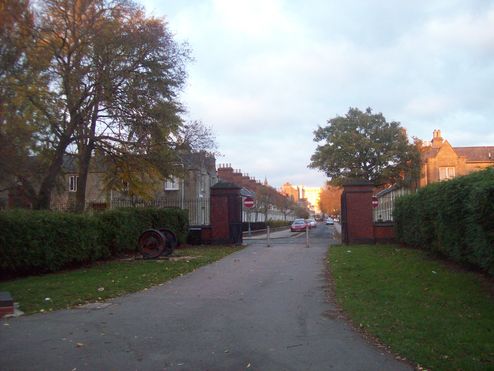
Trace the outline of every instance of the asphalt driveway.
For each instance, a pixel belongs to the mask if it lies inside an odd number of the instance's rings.
[[[325,256],[334,227],[321,225],[311,232],[311,248],[305,248],[305,240],[302,235],[276,239],[269,248],[262,240],[250,241],[248,247],[220,261],[158,287],[112,300],[104,305],[34,315],[0,321],[0,370],[269,370],[411,370],[410,366],[395,360],[393,356],[370,344],[338,317],[337,312],[328,295]]]

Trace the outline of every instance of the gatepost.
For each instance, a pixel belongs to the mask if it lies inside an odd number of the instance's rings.
[[[366,180],[351,180],[343,185],[343,192],[341,197],[342,217],[342,242],[346,244],[359,244],[374,243],[374,233],[372,207],[372,202],[373,184]]]
[[[210,212],[211,234],[212,243],[221,245],[230,244],[242,244],[242,200],[240,192],[241,188],[235,184],[226,182],[220,182],[211,187],[211,203]]]

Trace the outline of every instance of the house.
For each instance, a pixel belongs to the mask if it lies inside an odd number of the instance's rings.
[[[256,202],[254,207],[250,209],[244,208],[242,218],[243,221],[262,222],[270,220],[289,220],[293,219],[293,215],[289,198],[285,195],[279,192],[268,184],[267,179],[261,182],[238,169],[233,169],[230,164],[220,164],[218,170],[218,176],[222,181],[238,185],[241,189],[241,195],[243,198],[248,197],[254,198]]]
[[[421,176],[419,186],[422,187],[432,183],[449,179],[459,176],[463,176],[475,171],[481,170],[494,165],[494,146],[464,147],[452,147],[450,143],[442,138],[440,130],[433,130],[433,139],[429,142],[423,142],[421,149]]]
[[[424,187],[429,184],[450,179],[494,166],[494,146],[490,146],[452,147],[450,143],[442,137],[440,130],[434,130],[432,140],[423,142],[420,148],[421,156],[421,176],[419,182],[419,187]],[[374,216],[374,222],[390,221],[394,220],[392,214],[395,200],[405,194],[411,193],[414,190],[402,188],[394,185],[375,194],[378,200],[378,206],[374,208],[373,212]]]
[[[91,164],[86,186],[86,209],[102,209],[119,207],[140,206],[177,207],[189,210],[189,224],[209,224],[209,211],[210,189],[218,180],[214,155],[204,152],[195,153],[184,153],[179,156],[182,168],[178,175],[165,180],[154,180],[153,197],[149,200],[137,199],[131,196],[129,186],[111,187],[107,185],[106,173],[108,169],[104,156],[96,154]],[[63,211],[74,209],[77,190],[79,185],[77,160],[75,156],[65,156],[62,165],[63,173],[53,194],[51,209]],[[31,208],[31,205],[23,195],[22,190],[18,187],[10,187],[0,194],[0,207],[8,208],[17,207]]]

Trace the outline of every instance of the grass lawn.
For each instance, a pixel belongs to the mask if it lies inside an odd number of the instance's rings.
[[[378,338],[383,343],[390,346],[393,351],[422,366],[436,370],[494,370],[494,301],[492,285],[486,278],[472,272],[466,272],[429,257],[425,251],[400,248],[396,246],[372,245],[374,246],[332,246],[329,250],[328,264],[334,284],[337,301],[355,325]]]
[[[177,260],[136,260],[101,262],[86,268],[23,278],[9,281],[0,282],[0,291],[8,291],[20,305],[20,309],[26,313],[43,312],[66,308],[85,303],[99,301],[144,289],[156,285],[161,284],[176,277],[192,271],[199,267],[213,262],[240,249],[235,247],[199,247],[174,250],[173,257],[191,257]]]

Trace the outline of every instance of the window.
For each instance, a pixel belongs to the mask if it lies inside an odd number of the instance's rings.
[[[172,179],[168,179],[165,181],[164,188],[165,191],[179,190],[179,179],[175,177],[170,178]]]
[[[77,191],[78,177],[79,176],[70,176],[69,179],[69,192],[75,192]]]
[[[439,180],[441,181],[445,180],[452,179],[455,177],[455,167],[440,167],[439,170]]]

